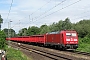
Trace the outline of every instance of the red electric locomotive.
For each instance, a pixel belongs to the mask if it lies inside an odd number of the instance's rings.
[[[78,36],[76,31],[70,30],[64,30],[62,31],[54,32],[43,34],[45,35],[40,35],[26,36],[17,37],[9,38],[5,39],[8,40],[18,41],[27,42],[40,44],[47,46],[55,46],[59,48],[60,48],[64,49],[62,48],[67,49],[74,49],[78,48]]]
[[[47,33],[46,36],[46,44],[53,45],[54,45],[60,48],[71,49],[76,49],[78,46],[78,36],[76,31],[68,30],[62,30],[64,31],[57,32]]]

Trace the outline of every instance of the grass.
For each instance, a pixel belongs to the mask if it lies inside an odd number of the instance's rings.
[[[10,47],[11,48],[6,48],[7,54],[6,52],[7,56],[7,60],[33,60],[29,58],[20,51],[12,48]]]

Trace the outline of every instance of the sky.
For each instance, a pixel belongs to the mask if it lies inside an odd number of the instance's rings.
[[[81,20],[86,19],[90,19],[90,0],[13,0],[13,3],[12,2],[12,0],[0,0],[0,15],[1,15],[3,19],[2,30],[6,28],[11,28],[13,29],[18,33],[19,30],[23,28],[27,28],[32,26],[36,26],[39,27],[44,24],[49,25],[50,25],[54,22],[57,22],[61,20],[66,20],[64,19],[68,17],[72,23],[75,23],[80,21]],[[11,2],[12,3],[12,7],[11,4]]]

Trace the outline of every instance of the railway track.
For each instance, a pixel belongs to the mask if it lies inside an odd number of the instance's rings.
[[[42,55],[51,59],[56,60],[62,59],[63,60],[63,59],[66,60],[72,60],[72,59],[64,57],[57,55],[55,55],[55,54],[42,51],[34,49],[31,49],[25,46],[20,46],[20,47],[29,51],[31,51],[38,54]]]
[[[85,52],[75,51],[74,53],[80,54],[88,56],[90,56],[90,53]]]
[[[63,56],[56,55],[53,53],[51,53],[39,50],[37,49],[27,47],[29,46],[22,45],[18,45],[15,43],[11,43],[14,45],[24,49],[29,51],[32,52],[36,53],[43,56],[47,57],[53,60],[72,60],[71,58],[61,57]]]
[[[88,55],[85,53],[81,53],[77,51],[73,52],[65,51],[60,51],[46,48],[42,47],[33,46],[24,44],[20,45],[18,45],[15,43],[12,44],[16,46],[17,46],[23,49],[27,50],[31,52],[33,52],[46,57],[54,60],[81,60],[79,59],[84,60],[88,59],[87,58],[85,59],[78,57],[80,58],[74,57],[75,54],[79,54],[82,55],[80,54],[85,55],[89,56],[89,53]],[[57,53],[55,52],[58,51]],[[61,52],[62,52],[62,53],[61,54]],[[67,52],[68,52],[68,53],[67,54]]]
[[[71,52],[72,53],[79,54],[87,56],[90,56],[90,53],[86,52],[83,52],[71,50],[66,50],[66,52]]]

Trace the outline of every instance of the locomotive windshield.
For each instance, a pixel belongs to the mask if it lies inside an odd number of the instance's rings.
[[[71,36],[76,37],[76,33],[66,33],[66,36]]]

